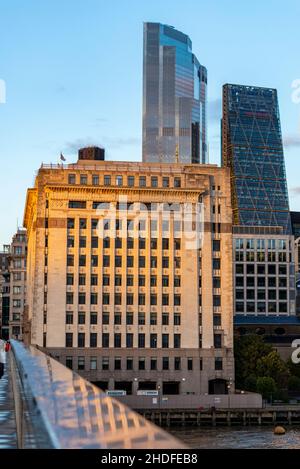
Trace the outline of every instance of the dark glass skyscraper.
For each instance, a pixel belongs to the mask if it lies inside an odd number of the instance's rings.
[[[144,23],[143,100],[143,162],[152,162],[206,163],[207,159],[206,104],[207,71],[198,61],[196,57],[192,52],[192,42],[188,36],[170,26],[154,23]]]
[[[280,121],[277,93],[276,89],[227,84],[223,88],[222,150],[222,164],[231,168],[231,180],[233,215],[234,224],[245,225],[282,226],[285,232],[290,233],[290,221],[288,196]]]

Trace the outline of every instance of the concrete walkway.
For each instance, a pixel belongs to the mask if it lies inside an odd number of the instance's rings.
[[[11,383],[9,373],[9,362],[5,366],[5,371],[4,375],[0,381],[0,449],[13,449],[17,447],[16,434],[16,430],[15,417],[13,396]]]

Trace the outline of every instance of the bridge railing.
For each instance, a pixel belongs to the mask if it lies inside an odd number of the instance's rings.
[[[126,406],[112,398],[68,368],[33,346],[25,347],[22,343],[12,340],[12,349],[10,353],[10,368],[15,404],[18,444],[18,448],[48,448],[79,449],[83,448],[134,449],[184,448],[185,445]]]

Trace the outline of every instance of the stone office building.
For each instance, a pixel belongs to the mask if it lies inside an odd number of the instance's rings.
[[[124,390],[130,395],[140,390],[160,389],[162,394],[210,394],[234,392],[232,276],[232,219],[229,177],[229,170],[212,165],[193,165],[106,161],[80,159],[76,164],[42,166],[38,172],[34,188],[28,190],[24,220],[28,233],[28,341],[45,349],[65,364],[104,389]]]
[[[1,292],[0,301],[0,314],[1,332],[4,339],[12,338],[18,340],[22,340],[23,336],[23,318],[26,300],[26,266],[27,244],[26,231],[20,228],[13,237],[11,244],[4,245],[3,250],[0,254],[0,288]]]

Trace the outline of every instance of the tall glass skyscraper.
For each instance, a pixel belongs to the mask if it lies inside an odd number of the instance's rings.
[[[277,93],[275,89],[227,84],[223,88],[222,150],[222,165],[230,167],[231,171],[231,182],[233,213],[233,223],[241,225],[282,226],[287,234],[291,232],[290,224],[289,205],[279,111]]]
[[[206,68],[201,65],[192,51],[192,42],[188,36],[170,26],[154,23],[144,23],[144,30],[143,95],[143,162],[152,162],[207,163],[206,103],[207,73]]]

